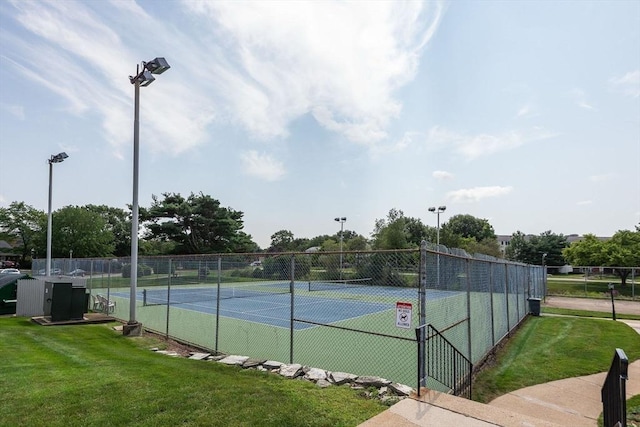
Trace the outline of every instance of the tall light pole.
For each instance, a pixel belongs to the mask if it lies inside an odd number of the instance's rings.
[[[152,83],[155,79],[154,74],[161,74],[170,68],[164,57],[158,57],[148,62],[142,62],[142,71],[138,65],[135,76],[129,76],[130,83],[134,85],[134,136],[133,159],[133,188],[131,244],[130,293],[130,319],[123,329],[123,335],[139,335],[141,332],[141,326],[136,319],[136,302],[138,259],[138,253],[139,205],[138,198],[139,154],[139,119],[140,87],[145,87]]]
[[[439,249],[440,241],[440,213],[446,211],[446,206],[441,206],[437,207],[429,207],[427,210],[437,215],[437,277],[436,284],[439,289],[440,286],[440,266],[439,259],[440,247]]]
[[[51,270],[51,257],[52,235],[52,184],[53,164],[63,162],[68,156],[64,151],[55,155],[51,155],[48,160],[49,166],[49,179],[48,202],[48,209],[47,232],[47,250],[46,267],[45,274],[47,277],[50,276]]]
[[[340,280],[342,280],[342,276],[343,254],[343,230],[344,222],[346,222],[347,218],[345,217],[337,217],[333,220],[340,223],[341,227],[340,232],[340,266],[339,268]]]

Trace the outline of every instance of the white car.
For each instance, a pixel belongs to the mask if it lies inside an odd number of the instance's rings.
[[[7,269],[2,269],[0,270],[0,274],[21,274],[20,270],[15,268],[5,268]]]

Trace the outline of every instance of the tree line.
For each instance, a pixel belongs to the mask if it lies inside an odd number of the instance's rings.
[[[493,227],[488,220],[465,214],[453,215],[441,225],[438,238],[438,229],[424,224],[420,219],[407,216],[400,209],[392,208],[385,218],[376,219],[369,238],[350,230],[308,238],[295,237],[291,230],[280,230],[271,235],[271,245],[263,250],[244,230],[243,213],[230,207],[223,207],[219,201],[204,193],[192,194],[185,198],[178,193],[163,193],[160,197],[153,195],[150,207],[140,207],[139,216],[140,230],[139,255],[174,255],[220,253],[300,252],[313,248],[324,251],[354,251],[372,249],[399,249],[416,248],[424,240],[451,248],[460,248],[471,254],[483,254],[530,264],[545,264],[549,266],[576,265],[631,267],[640,266],[640,224],[633,231],[619,230],[611,239],[604,241],[591,234],[570,245],[566,236],[547,231],[537,236],[526,235],[520,231],[513,233],[508,247],[502,252]],[[52,258],[72,256],[78,258],[101,257],[125,257],[130,255],[131,239],[131,211],[102,205],[67,206],[52,212]],[[0,239],[12,243],[23,265],[32,258],[46,257],[47,214],[22,202],[13,202],[6,208],[0,208]]]

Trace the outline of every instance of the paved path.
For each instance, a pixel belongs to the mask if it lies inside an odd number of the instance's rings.
[[[472,427],[498,426],[509,427],[597,426],[597,419],[602,410],[600,391],[607,373],[599,373],[582,377],[572,378],[536,385],[511,392],[497,398],[487,405],[445,394],[429,391],[421,400],[405,399],[382,413],[360,425],[360,427],[384,427],[447,426]],[[546,305],[557,307],[599,311],[606,311],[604,300],[593,300],[581,298],[546,297]],[[640,394],[640,359],[629,365],[629,379],[626,384],[627,398]],[[616,313],[640,314],[640,301],[616,301]],[[636,330],[640,335],[640,321],[620,320]]]

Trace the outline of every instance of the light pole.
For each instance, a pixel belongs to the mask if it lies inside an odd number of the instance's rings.
[[[46,267],[45,274],[47,277],[50,276],[51,270],[51,252],[52,230],[52,184],[53,164],[63,162],[68,156],[64,151],[55,155],[51,155],[50,159],[48,159],[49,167],[49,180],[48,203],[47,237],[47,249]]]
[[[439,289],[440,286],[440,266],[439,259],[440,247],[439,249],[440,241],[440,213],[446,211],[446,206],[441,206],[437,207],[429,207],[427,210],[437,215],[437,273],[437,277],[436,284]]]
[[[138,64],[135,76],[129,76],[130,83],[134,85],[134,136],[133,159],[133,186],[131,248],[130,289],[130,319],[123,329],[123,335],[140,335],[142,330],[141,326],[136,319],[136,301],[138,250],[139,209],[138,196],[139,156],[139,121],[140,87],[145,87],[152,83],[155,79],[154,74],[161,74],[170,68],[164,57],[158,57],[148,62],[142,62],[142,71]]]
[[[73,270],[72,265],[72,257],[73,251],[74,250],[70,249],[69,254],[69,270],[67,271],[71,272]]]
[[[343,253],[343,230],[344,222],[346,222],[347,218],[345,217],[337,217],[333,220],[340,223],[341,227],[340,234],[340,266],[339,268],[340,280],[342,280],[342,275]]]

